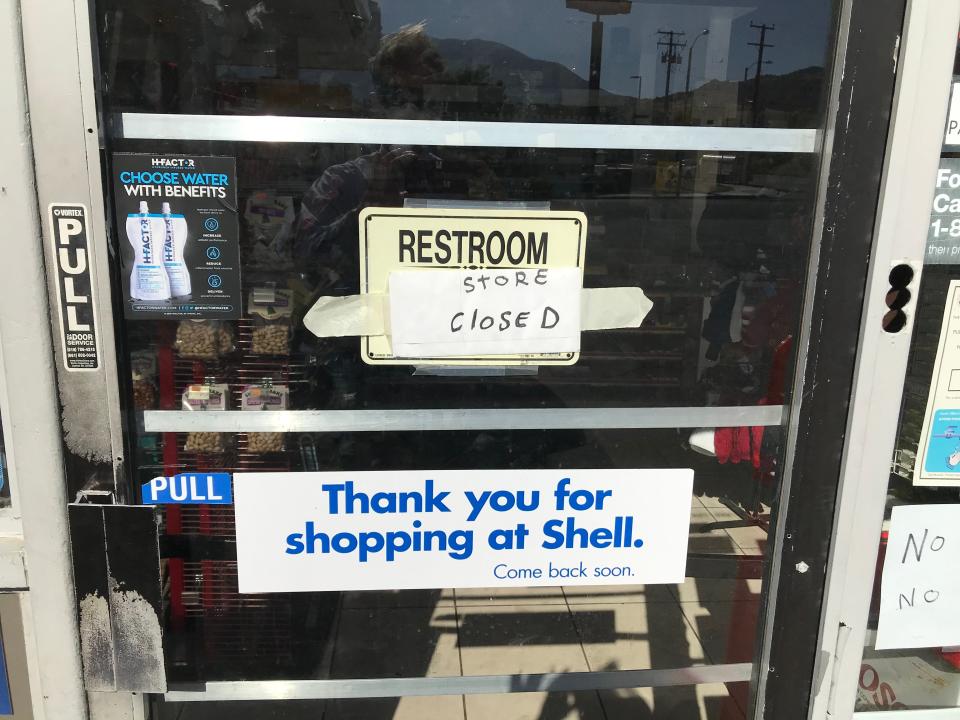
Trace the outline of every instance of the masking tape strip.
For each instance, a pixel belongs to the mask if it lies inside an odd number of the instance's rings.
[[[304,317],[304,326],[317,337],[334,337],[364,335],[384,335],[386,331],[384,307],[385,294],[368,294],[337,297],[325,296],[318,299]]]
[[[638,327],[654,305],[640,287],[616,287],[614,288],[586,288],[581,290],[581,330],[585,331],[632,327]]]
[[[337,297],[322,296],[305,315],[304,324],[310,332],[319,337],[364,336],[385,335],[387,330],[386,318],[387,294],[368,294]],[[581,291],[581,331],[587,331],[631,327],[638,327],[654,305],[640,287],[618,287],[614,288],[586,288]]]

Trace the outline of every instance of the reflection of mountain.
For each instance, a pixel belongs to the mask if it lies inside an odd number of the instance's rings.
[[[760,79],[759,106],[760,125],[780,127],[809,127],[816,123],[816,113],[823,88],[824,72],[821,67],[810,67],[779,75],[762,75]],[[694,118],[727,119],[714,124],[730,124],[730,108],[718,115],[716,111],[719,103],[727,105],[732,101],[736,102],[738,118],[737,124],[752,124],[755,83],[754,77],[745,81],[709,81],[691,92],[690,105]],[[670,96],[680,104],[684,104],[686,93],[680,92]],[[718,103],[719,98],[727,99]]]
[[[760,82],[761,103],[769,110],[775,110],[783,112],[809,112],[811,108],[811,98],[819,97],[823,87],[824,77],[824,68],[813,66],[780,75],[762,75]],[[754,80],[749,78],[746,89],[748,97],[752,99]]]
[[[534,104],[570,110],[585,107],[589,103],[588,81],[560,63],[532,58],[513,48],[498,42],[476,39],[430,38],[445,61],[446,71],[440,85],[500,87],[501,95],[487,95],[503,112],[502,101],[519,106]],[[672,93],[668,104],[663,98],[638,100],[633,96],[600,91],[600,101],[608,121],[632,123],[637,121],[705,124],[712,125],[751,124],[754,80],[750,77],[745,84],[738,80],[711,80],[693,90],[688,101],[684,91]],[[811,99],[821,97],[825,72],[819,67],[809,67],[780,75],[762,75],[760,85],[760,107],[763,124],[774,126],[801,127],[813,122],[817,109]]]
[[[480,39],[443,39],[431,38],[446,63],[448,73],[453,74],[466,68],[485,67],[489,70],[491,83],[501,83],[509,94],[530,89],[531,83],[540,88],[551,91],[588,89],[588,82],[560,63],[532,58],[504,44]]]

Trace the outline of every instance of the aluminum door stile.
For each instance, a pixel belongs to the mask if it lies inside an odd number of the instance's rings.
[[[44,264],[31,142],[23,42],[20,22],[22,6],[17,0],[1,0],[0,5],[0,95],[5,103],[0,113],[0,215],[4,224],[3,260],[0,264],[0,389],[4,438],[11,472],[17,483],[12,488],[12,515],[22,523],[24,562],[19,583],[27,672],[32,695],[32,716],[39,719],[86,718],[67,534],[67,511],[53,352],[44,279]],[[13,541],[17,531],[4,522],[5,541]],[[4,577],[5,591],[14,589]]]
[[[37,275],[30,275],[30,265],[19,266],[8,256],[4,264],[20,278],[18,284],[42,295],[45,259],[46,296],[42,313],[33,319],[33,334],[48,341],[47,358],[34,358],[35,372],[20,377],[36,377],[38,396],[50,392],[51,412],[42,427],[46,441],[43,453],[57,470],[34,474],[22,495],[27,559],[39,655],[64,688],[79,692],[79,697],[60,698],[54,689],[43,688],[48,717],[108,720],[132,719],[144,715],[143,696],[132,692],[88,692],[84,698],[80,645],[101,633],[113,634],[109,616],[99,614],[86,629],[72,590],[70,556],[97,551],[90,547],[70,546],[66,506],[80,491],[99,490],[109,502],[126,503],[130,495],[125,476],[120,396],[122,384],[118,370],[109,249],[102,188],[101,155],[91,24],[92,3],[85,0],[45,0],[41,2],[4,1],[18,9],[26,89],[33,167],[36,185],[34,217],[40,223],[35,244],[21,237],[9,243],[36,252],[42,244],[44,257],[36,257]],[[87,254],[94,320],[99,344],[99,362],[96,370],[67,371],[59,313],[57,268],[49,209],[52,204],[81,205],[86,211]],[[56,507],[49,507],[46,522],[28,516],[28,500],[34,483],[56,496]],[[30,561],[32,552],[65,574],[60,588],[39,587]],[[58,601],[73,620],[69,628],[37,610],[38,598],[46,605]],[[162,667],[161,656],[152,665]]]
[[[857,358],[861,310],[866,290],[890,115],[894,96],[899,43],[907,0],[845,0],[837,4],[837,31],[823,142],[821,171],[813,233],[813,242],[790,413],[784,477],[778,501],[770,565],[765,577],[768,604],[764,610],[760,661],[756,665],[753,717],[774,720],[806,719],[816,684],[817,633],[820,619],[854,369]]]
[[[93,7],[85,0],[46,0],[21,3],[22,29],[37,190],[47,269],[47,287],[50,305],[69,496],[73,497],[81,490],[97,490],[112,493],[117,502],[127,501],[128,489],[124,482],[123,441],[118,375],[108,244],[101,176],[100,143],[90,16]],[[66,371],[58,299],[59,291],[49,209],[51,204],[83,205],[87,215],[88,256],[96,332],[99,337],[99,368],[88,371]]]
[[[869,288],[862,314],[860,341],[846,439],[819,645],[816,695],[811,707],[810,718],[850,718],[853,713],[876,566],[887,489],[898,424],[913,323],[912,302],[904,308],[908,322],[898,334],[882,330],[891,268],[904,263],[912,267],[915,275],[909,287],[915,299],[919,285],[936,170],[941,151],[960,16],[960,0],[911,0],[907,10],[898,61],[898,79],[870,270]]]

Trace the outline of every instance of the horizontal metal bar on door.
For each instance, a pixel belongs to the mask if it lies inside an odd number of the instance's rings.
[[[450,146],[572,148],[787,153],[813,153],[818,145],[816,129],[690,126],[619,125],[391,119],[316,117],[121,113],[122,136],[127,139],[157,139],[218,141],[345,143]]]
[[[894,717],[904,720],[956,720],[960,715],[960,708],[955,707],[951,708],[927,709],[915,709],[909,708],[897,711]],[[853,720],[891,720],[890,710],[866,711],[853,713]]]
[[[609,429],[691,428],[708,427],[773,426],[782,424],[783,405],[763,406],[608,408],[441,409],[365,410],[297,410],[262,412],[222,411],[197,412],[191,411],[144,411],[144,432],[348,432],[502,430]]]
[[[632,670],[450,677],[352,679],[348,680],[320,680],[211,682],[199,684],[172,684],[163,698],[170,702],[215,701],[295,700],[443,695],[494,694],[528,692],[563,692],[642,687],[659,687],[726,682],[743,682],[751,679],[752,663],[732,663],[657,670]]]

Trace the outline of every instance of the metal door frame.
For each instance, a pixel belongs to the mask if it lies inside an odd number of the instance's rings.
[[[816,639],[811,631],[818,623],[846,417],[845,407],[853,375],[861,304],[870,254],[896,64],[897,50],[905,0],[836,0],[837,33],[830,58],[830,105],[825,127],[816,132],[822,160],[801,338],[787,451],[787,475],[780,490],[785,513],[776,524],[767,581],[769,603],[754,668],[757,704],[753,715],[784,720],[806,716],[807,703],[815,687]],[[96,55],[88,0],[51,0],[24,4],[20,8],[40,216],[50,202],[79,202],[87,206],[91,225],[92,260],[103,366],[93,373],[57,373],[68,487],[108,491],[120,502],[127,501],[118,360],[115,350],[114,300],[111,293],[111,257],[102,186],[103,121],[97,107]],[[402,680],[314,681],[310,683],[279,682],[266,689],[290,698],[349,692],[342,682],[352,683],[353,696],[437,692],[439,678],[411,678]],[[566,687],[621,687],[707,678],[719,668],[710,666],[672,671],[622,671],[609,678],[573,673],[560,682]],[[142,710],[130,693],[89,693],[93,717],[131,717]],[[484,678],[450,678],[444,692],[503,692],[498,682],[484,686]],[[688,128],[678,137],[706,149],[699,137],[727,135],[721,128]],[[539,676],[521,690],[561,689],[555,677]],[[66,548],[65,527],[59,527],[41,540],[51,547]],[[49,264],[49,236],[44,222],[42,230]],[[54,332],[52,351],[60,358],[59,340]],[[90,417],[103,427],[97,432],[89,432]],[[790,593],[790,603],[775,602],[783,592]],[[234,689],[221,682],[222,700]],[[54,296],[48,273],[48,294]]]
[[[907,324],[899,334],[885,333],[881,327],[891,267],[905,262],[915,269],[910,288],[915,299],[921,277],[936,170],[940,157],[960,20],[960,0],[912,0],[909,6],[899,56],[899,77],[870,271],[869,290],[861,324],[860,343],[831,552],[826,600],[823,611],[818,658],[818,685],[809,716],[815,720],[852,716],[866,632],[888,484],[898,426],[913,325],[911,306],[906,307]],[[939,717],[939,711],[906,711],[911,718]],[[856,713],[856,717],[875,717],[872,713]]]
[[[780,498],[790,498],[778,518],[771,570],[763,653],[758,668],[755,718],[805,718],[819,686],[817,643],[809,628],[819,626],[833,525],[829,517],[835,510],[854,369],[861,349],[858,336],[869,262],[873,254],[876,213],[879,204],[889,123],[894,102],[901,34],[908,4],[902,0],[867,2],[841,2],[824,153],[817,210],[815,278],[808,282],[801,350],[789,429],[793,441],[786,443],[788,476]]]
[[[66,532],[66,502],[60,428],[43,259],[21,25],[20,0],[0,0],[0,91],[5,103],[0,115],[0,212],[4,222],[3,259],[0,263],[0,404],[11,486],[11,506],[0,513],[0,591],[15,593],[20,607],[33,718],[87,718],[87,713],[81,673],[77,624]]]

